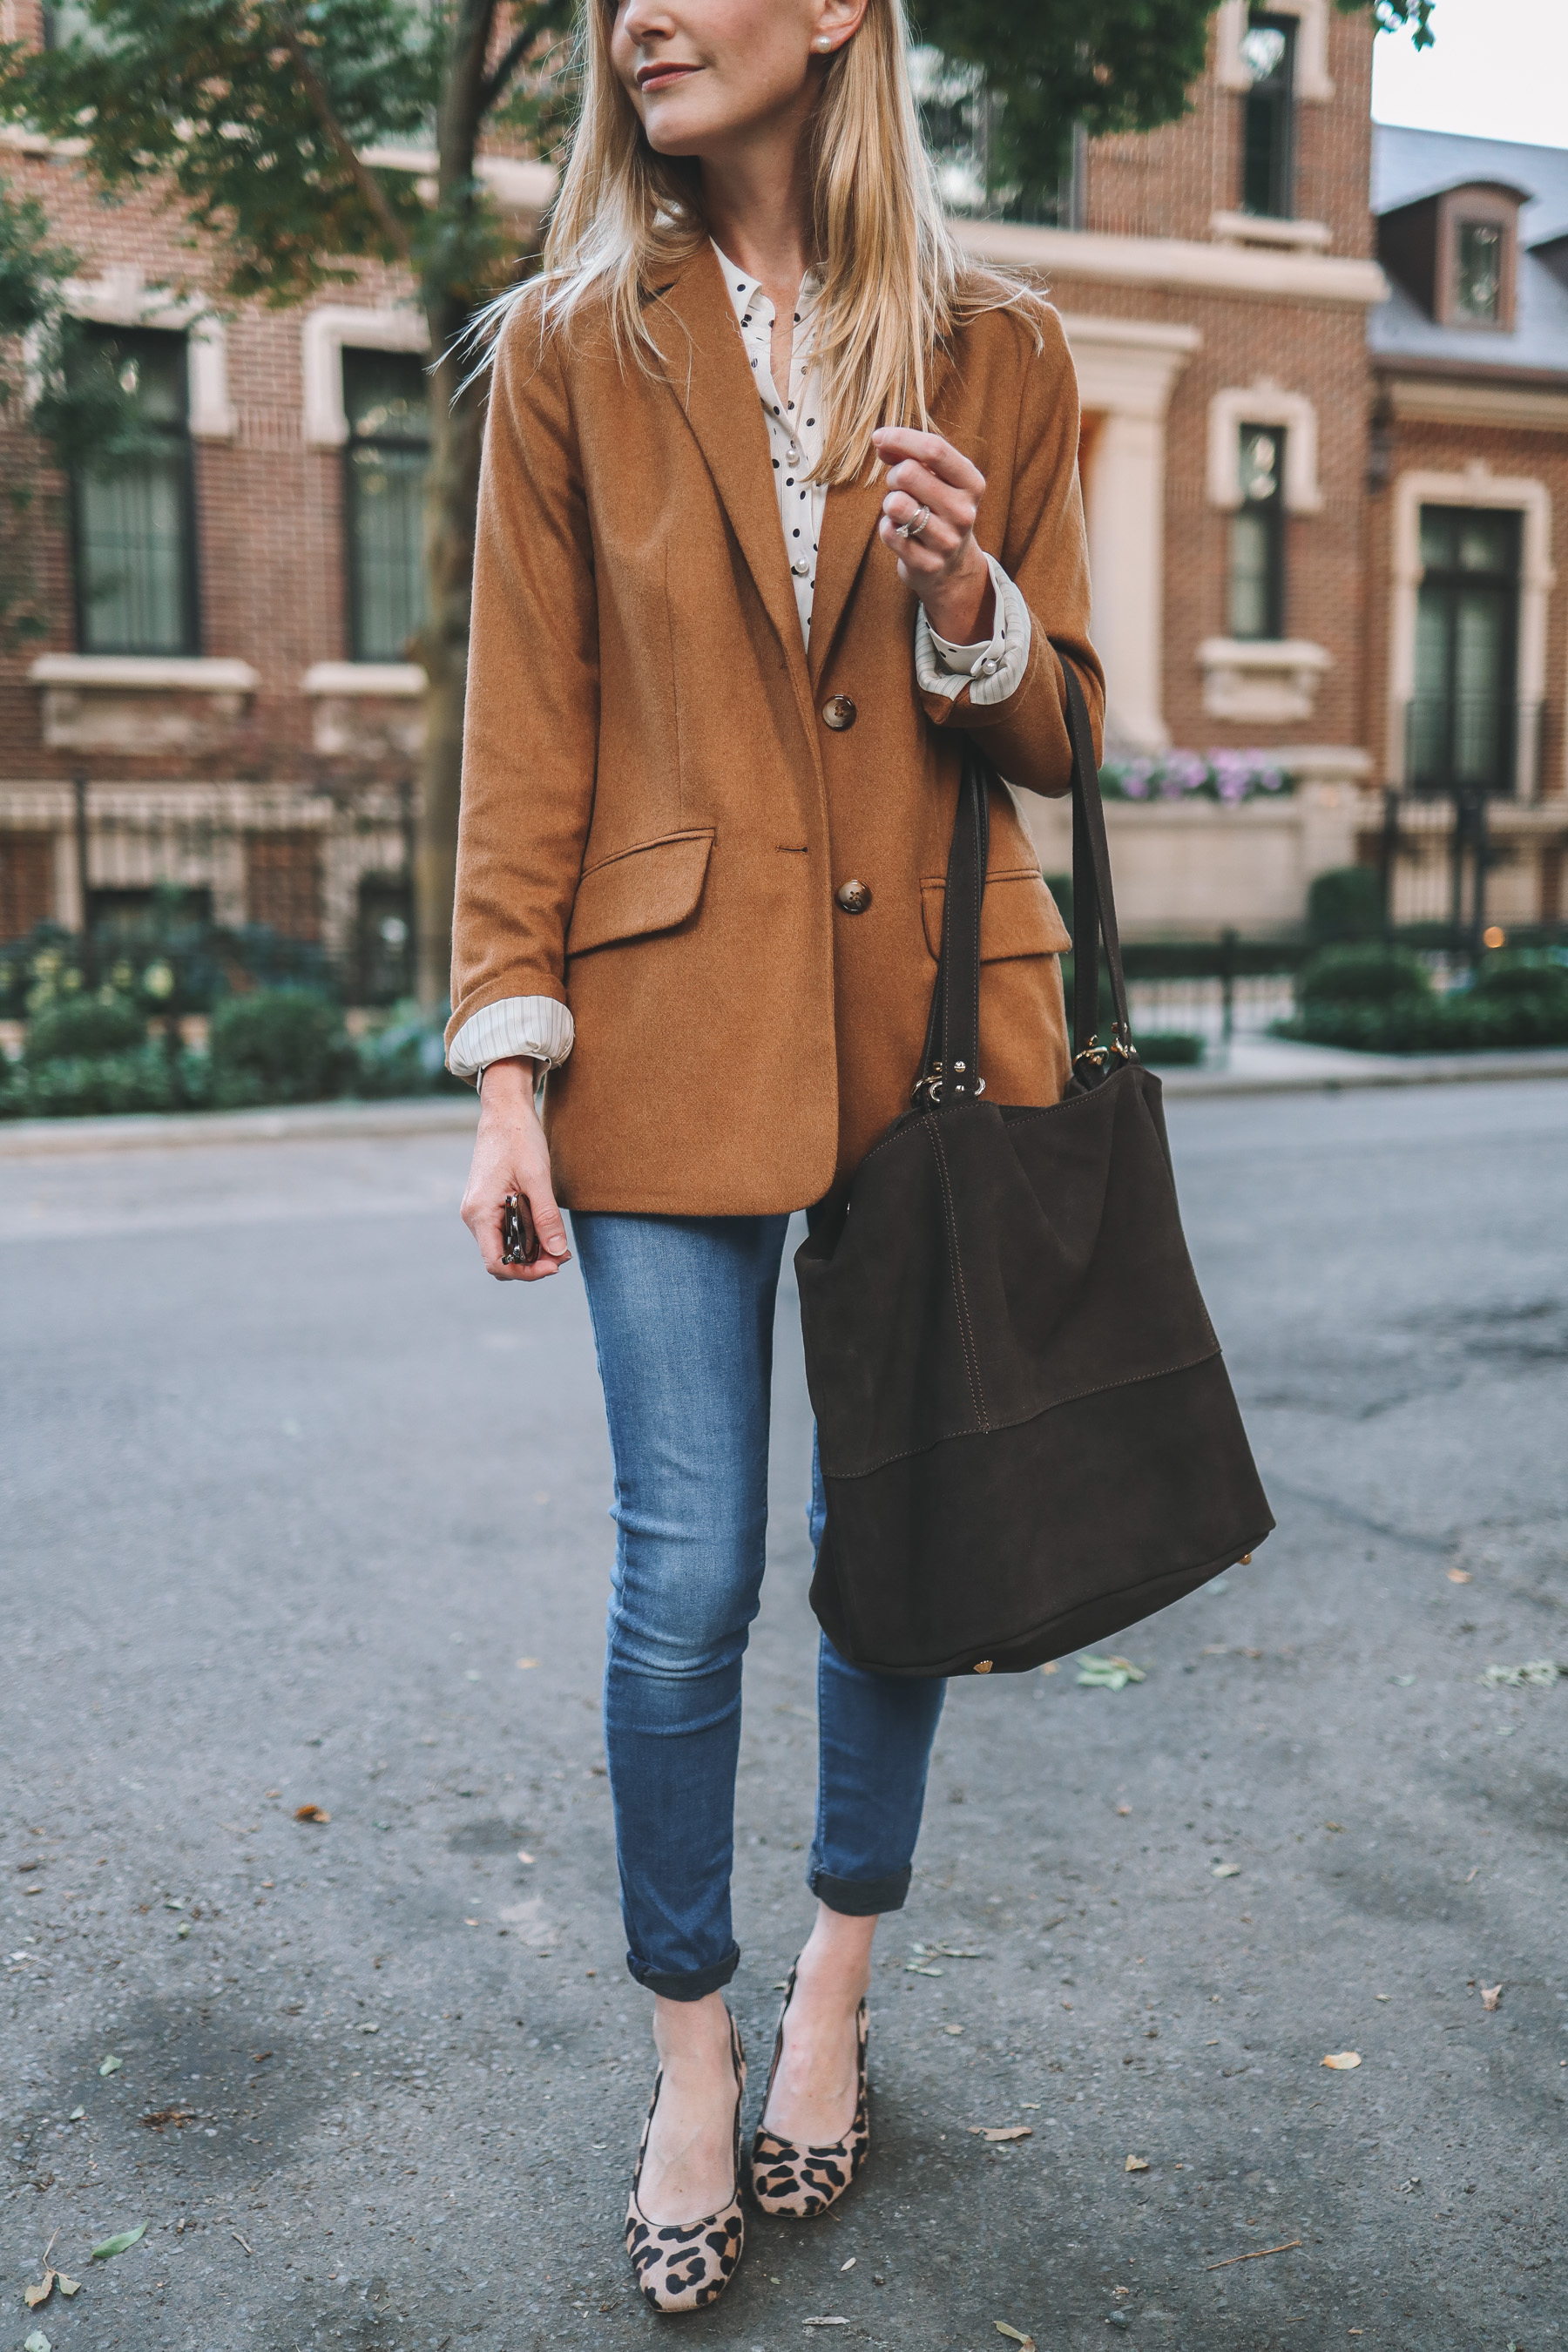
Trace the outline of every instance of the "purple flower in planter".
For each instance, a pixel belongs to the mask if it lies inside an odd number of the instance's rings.
[[[1163,797],[1176,798],[1189,796],[1202,790],[1209,782],[1209,763],[1200,755],[1191,751],[1174,751],[1166,756],[1160,776],[1160,790]]]

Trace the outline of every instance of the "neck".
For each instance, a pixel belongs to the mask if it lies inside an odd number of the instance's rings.
[[[734,146],[704,157],[701,165],[702,202],[710,234],[722,251],[748,275],[759,279],[776,307],[792,310],[810,258],[811,203],[806,151],[811,97],[786,115],[764,126],[754,126]]]

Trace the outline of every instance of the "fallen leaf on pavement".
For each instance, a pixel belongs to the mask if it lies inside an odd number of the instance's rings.
[[[1456,1584],[1465,1584],[1473,1580],[1471,1572],[1455,1568],[1447,1572],[1448,1580]]]
[[[1222,1863],[1214,1864],[1211,1874],[1217,1878],[1227,1878],[1241,1874],[1241,1866],[1233,1863]]]
[[[997,2332],[1026,2348],[1024,2352],[1036,2352],[1035,2342],[1032,2336],[1018,2330],[1008,2324],[999,2321],[994,2323]]]
[[[1336,2071],[1350,2071],[1360,2067],[1363,2062],[1360,2053],[1353,2052],[1342,2052],[1325,2055],[1321,2063],[1324,2066]]]
[[[252,2063],[261,2063],[271,2058],[274,2053],[268,2050],[260,2053],[253,2053]]]
[[[957,1948],[940,1942],[915,1944],[912,1949],[917,1956],[924,1958],[941,1958],[977,1959],[987,1956],[980,1948]]]
[[[140,2242],[145,2235],[147,2224],[142,2223],[133,2229],[118,2233],[105,2240],[92,2249],[90,2260],[106,2260],[121,2254]]]
[[[855,2267],[858,2258],[852,2256],[841,2265],[841,2273],[846,2273]]]
[[[1121,1804],[1116,1807],[1117,1815],[1121,1816],[1129,1816],[1132,1811],[1129,1804]]]
[[[1568,1665],[1552,1659],[1537,1659],[1514,1667],[1495,1664],[1488,1666],[1480,1679],[1489,1687],[1551,1687],[1560,1677],[1568,1678]]]
[[[1033,2136],[1033,2127],[1026,2126],[966,2127],[970,2135],[981,2137],[988,2142],[1009,2142],[1020,2140]]]
[[[929,1966],[916,1959],[905,1963],[905,1972],[924,1974],[931,1977],[939,1978],[944,1973],[940,1968]]]
[[[1495,2011],[1498,2008],[1503,1985],[1500,1983],[1494,1986],[1481,1988],[1481,2000],[1483,2010],[1489,2011]]]
[[[323,1825],[331,1822],[330,1812],[317,1803],[305,1803],[295,1809],[294,1819]]]
[[[84,2106],[79,2105],[70,2111],[68,2120],[71,2122],[84,2119],[86,2111]]]
[[[39,2307],[47,2302],[54,2287],[57,2275],[53,2270],[46,2268],[42,2282],[26,2287],[24,2298],[26,2305],[30,2309]]]
[[[51,2352],[50,2340],[38,2330],[33,2330],[25,2340],[25,2352]]]
[[[1121,1656],[1103,1657],[1085,1652],[1079,1659],[1078,1684],[1081,1686],[1096,1686],[1120,1690],[1131,1683],[1141,1683],[1147,1678],[1145,1672]]]
[[[1324,1825],[1327,1831],[1342,1833],[1343,1825],[1332,1821],[1326,1821]]]
[[[532,1865],[535,1858],[525,1850],[518,1849],[517,1857],[518,1862],[526,1865]]]
[[[61,2295],[68,2298],[73,2296],[80,2291],[80,2282],[71,2278],[63,2273],[57,2273],[57,2283]]]
[[[195,2120],[195,2111],[187,2107],[176,2105],[152,2112],[140,2118],[143,2127],[160,2131],[169,2126],[182,2127]]]
[[[1057,1674],[1059,1670],[1059,1662],[1056,1661],[1046,1662],[1040,1668],[1042,1675],[1050,1675]]]
[[[123,2062],[118,2055],[111,2053],[105,2056],[100,2066],[99,2071],[100,2076],[107,2076],[121,2069]]]
[[[802,2324],[809,2327],[827,2327],[849,2325],[848,2319],[842,2316],[834,2315],[806,2317]]]
[[[963,2024],[948,2023],[942,2026],[943,2032],[951,2036],[962,2035],[964,2030]]]
[[[1147,2171],[1150,2168],[1149,2161],[1130,2153],[1126,2159],[1124,2169],[1128,2174]]]

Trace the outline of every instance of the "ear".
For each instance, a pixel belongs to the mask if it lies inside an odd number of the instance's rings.
[[[816,26],[812,40],[813,52],[829,58],[843,48],[859,28],[866,16],[870,0],[818,0]]]

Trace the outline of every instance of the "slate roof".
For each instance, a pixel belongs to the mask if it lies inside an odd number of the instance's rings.
[[[1369,343],[1374,360],[1452,362],[1468,371],[1568,375],[1568,287],[1530,248],[1568,235],[1568,150],[1374,124],[1373,135],[1372,208],[1378,215],[1459,185],[1486,182],[1521,189],[1529,195],[1521,211],[1515,331],[1510,333],[1438,327],[1397,283],[1390,301],[1369,313]]]

